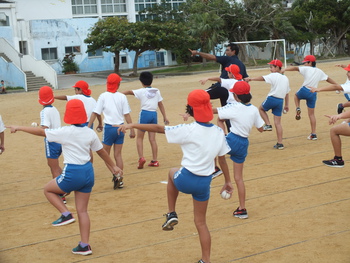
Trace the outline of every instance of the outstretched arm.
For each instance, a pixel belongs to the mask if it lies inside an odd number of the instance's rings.
[[[191,51],[192,56],[198,55],[208,60],[215,60],[216,62],[216,56],[208,53],[201,52],[194,50],[189,49],[190,53]]]
[[[35,127],[19,126],[12,125],[8,126],[5,126],[11,130],[11,133],[16,133],[18,131],[22,131],[31,134],[35,135],[40,136],[46,137],[45,130],[40,127]]]
[[[210,78],[205,78],[199,81],[203,86],[208,80],[213,81],[220,82],[221,84],[221,78],[219,77],[214,77]]]
[[[342,119],[346,119],[350,118],[350,111],[347,111],[340,114],[334,115],[324,115],[329,118],[329,123],[330,125],[336,123],[337,120]]]
[[[324,87],[317,88],[313,87],[309,87],[311,92],[317,92],[330,91],[334,91],[338,90],[342,91],[344,89],[338,84],[330,84],[332,85],[328,85]]]
[[[143,130],[151,132],[161,133],[165,133],[164,126],[157,124],[141,124],[132,123],[128,124],[119,125],[118,132],[120,131],[124,133],[126,132],[126,130],[135,128],[141,130]]]
[[[119,91],[125,95],[134,95],[134,92],[131,90],[127,90],[129,91]]]
[[[251,78],[249,77],[244,79],[244,81],[248,82],[253,81],[265,81],[265,79],[261,76],[253,78]]]
[[[67,100],[67,96],[65,95],[60,95],[58,96],[54,96],[55,99],[62,100]]]

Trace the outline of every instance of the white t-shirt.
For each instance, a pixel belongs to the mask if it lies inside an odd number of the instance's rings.
[[[90,154],[90,150],[95,151],[102,150],[103,146],[99,138],[95,132],[91,129],[86,126],[82,127],[77,127],[74,125],[69,126],[65,126],[57,129],[45,129],[46,137],[49,142],[54,142],[58,143],[62,145],[62,151],[64,158],[64,164],[75,164],[82,165],[87,163],[91,158]]]
[[[141,88],[136,90],[132,90],[136,98],[140,100],[141,104],[141,110],[153,111],[157,111],[158,105],[159,102],[163,100],[161,96],[160,91],[156,88],[149,87],[145,88]]]
[[[350,81],[348,78],[347,81],[345,83],[340,85],[343,89],[343,92],[346,93],[350,93]]]
[[[272,96],[278,98],[284,99],[285,97],[290,91],[289,79],[284,75],[276,72],[277,73],[271,73],[268,75],[263,76],[265,82],[271,84],[271,88],[268,94],[268,96]]]
[[[219,119],[229,119],[231,124],[230,131],[235,134],[247,138],[249,135],[252,127],[261,128],[264,124],[264,122],[260,115],[258,108],[251,104],[247,105],[240,103],[233,104],[228,104],[223,107],[217,108],[218,112]]]
[[[222,156],[229,152],[230,148],[227,143],[223,130],[217,126],[212,124],[208,125],[203,125],[196,122],[188,124],[183,124],[175,126],[165,126],[165,133],[168,143],[175,143],[180,145],[183,153],[183,157],[181,163],[181,165],[193,173],[200,176],[209,176],[214,172],[215,168],[214,158],[218,156]]]
[[[227,98],[227,103],[234,103],[238,102],[234,99],[233,93],[228,90],[232,89],[234,85],[238,80],[234,79],[222,79],[221,77],[221,86],[225,88],[229,91],[228,99]]]
[[[308,88],[308,86],[317,88],[319,82],[328,79],[328,75],[327,75],[320,69],[315,67],[305,66],[300,66],[299,68],[299,72],[303,75],[304,79],[302,86],[304,86]]]
[[[112,93],[110,92],[104,92],[99,96],[94,112],[100,115],[103,113],[104,117],[104,123],[112,125],[118,125],[124,123],[124,115],[130,113],[131,111],[128,101],[125,95],[119,92]]]
[[[67,97],[67,101],[74,99],[78,99],[82,101],[84,105],[85,110],[87,114],[87,123],[90,119],[90,117],[92,113],[95,108],[97,103],[95,99],[90,96],[86,96],[82,94],[77,94],[75,95],[69,96],[65,96]]]
[[[4,131],[6,129],[1,117],[1,114],[0,116],[0,133]]]
[[[61,122],[60,115],[58,111],[54,106],[50,105],[49,106],[45,106],[40,113],[40,117],[41,121],[39,125],[48,127],[50,129],[55,129],[61,127]]]

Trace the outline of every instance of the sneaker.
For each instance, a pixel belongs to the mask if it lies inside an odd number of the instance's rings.
[[[81,246],[79,243],[78,246],[72,249],[72,253],[74,254],[85,255],[83,256],[92,254],[91,246],[89,245],[88,245],[85,247],[81,247]]]
[[[342,103],[338,103],[340,104],[337,104],[337,113],[340,114],[343,112],[344,108],[343,104]]]
[[[339,168],[343,168],[344,166],[344,161],[342,160],[333,159],[331,160],[324,160],[323,162],[326,166]]]
[[[272,125],[264,125],[263,128],[264,131],[272,131]]]
[[[284,149],[284,145],[279,143],[278,142],[275,146],[274,144],[274,148],[280,150]]]
[[[298,106],[296,109],[296,114],[295,118],[296,120],[300,120],[301,118],[300,114],[301,116],[301,110]]]
[[[165,231],[170,231],[174,229],[174,226],[178,224],[178,218],[176,212],[171,212],[163,215],[166,216],[166,222],[162,225],[162,229]]]
[[[197,262],[200,263],[206,263],[201,259]]]
[[[312,134],[312,133],[306,138],[309,140],[317,140],[317,135],[316,134]]]
[[[66,194],[59,194],[59,195],[65,205],[67,203],[66,198],[65,199]]]
[[[159,162],[158,161],[154,161],[152,160],[148,165],[148,166],[153,167],[159,167]]]
[[[214,179],[221,175],[223,173],[221,169],[217,166],[215,166],[215,170],[213,174],[212,175],[212,179]]]
[[[143,157],[139,159],[138,164],[138,169],[143,169],[143,167],[146,161],[144,157]]]
[[[113,185],[114,190],[118,188],[123,188],[124,184],[123,186],[123,177],[121,176],[117,176],[113,174],[112,182],[114,183],[114,187]]]
[[[52,223],[53,226],[60,226],[69,224],[74,222],[75,220],[72,215],[73,214],[70,214],[66,216],[61,215],[61,217],[55,221],[53,222]]]
[[[247,219],[248,217],[247,210],[245,209],[241,209],[240,211],[239,207],[233,212],[233,216],[236,217],[243,219]]]

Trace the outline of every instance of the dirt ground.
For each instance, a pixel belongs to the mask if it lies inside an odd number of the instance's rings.
[[[146,167],[142,170],[137,169],[136,141],[127,137],[123,150],[125,181],[124,189],[113,190],[110,173],[95,153],[95,182],[89,207],[89,212],[92,224],[90,241],[94,253],[86,257],[72,254],[71,250],[80,240],[77,222],[63,227],[52,227],[50,223],[58,218],[59,214],[48,202],[43,193],[43,187],[51,178],[44,153],[43,138],[20,132],[13,134],[5,130],[6,150],[0,157],[0,219],[1,234],[0,245],[0,262],[117,262],[124,263],[137,262],[144,263],[197,262],[201,256],[199,242],[193,220],[191,195],[179,194],[177,206],[179,222],[174,231],[168,232],[160,230],[164,220],[163,214],[167,212],[166,183],[168,170],[172,167],[179,167],[182,154],[179,146],[167,144],[164,134],[157,135],[160,167]],[[304,78],[297,72],[287,72],[291,86],[290,112],[282,117],[285,150],[276,150],[272,147],[276,142],[275,130],[260,134],[254,129],[250,137],[249,153],[245,164],[244,175],[247,191],[247,208],[250,218],[245,220],[232,217],[232,213],[238,205],[237,191],[230,200],[223,200],[219,194],[223,181],[223,177],[213,180],[207,218],[212,238],[212,263],[237,262],[243,263],[284,262],[350,263],[350,202],[349,191],[350,143],[348,138],[343,138],[343,154],[346,165],[343,169],[328,168],[320,161],[334,157],[329,137],[329,126],[324,114],[336,114],[336,104],[345,100],[344,95],[331,92],[319,93],[316,109],[318,141],[310,141],[306,139],[310,132],[310,127],[305,102],[301,105],[302,117],[300,121],[295,120],[293,95],[301,85]],[[153,86],[161,90],[170,125],[175,125],[184,122],[178,113],[184,113],[188,91],[194,89],[202,89],[211,85],[201,86],[198,81],[207,76],[219,76],[214,72],[184,76],[156,78]],[[32,92],[0,95],[0,112],[5,124],[29,125],[33,122],[39,122],[40,105],[37,100],[39,94]],[[317,64],[338,83],[345,83],[346,72],[335,64],[349,64],[349,60]],[[269,85],[264,82],[251,82],[254,105],[259,106],[269,92]],[[139,101],[129,95],[133,121],[137,121]],[[248,74],[253,77],[269,74],[269,68],[248,70]],[[138,80],[122,83],[121,90],[135,89],[140,87]],[[104,84],[91,87],[93,97],[97,98],[105,89]],[[74,194],[67,197],[69,210],[75,215]],[[63,119],[65,101],[55,101],[54,106],[58,108]],[[144,143],[146,161],[151,159],[150,147],[147,139]],[[72,95],[74,90],[55,90],[56,95]],[[228,159],[232,179],[232,162]],[[219,106],[218,101],[213,101],[213,106]],[[324,86],[328,82],[323,82],[318,86]]]

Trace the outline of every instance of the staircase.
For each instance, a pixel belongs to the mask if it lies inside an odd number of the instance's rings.
[[[33,91],[37,91],[43,86],[52,86],[42,77],[37,77],[30,71],[25,71],[24,73],[26,74],[27,82],[27,88],[28,92]]]
[[[9,63],[9,62],[13,62],[8,58],[9,57],[4,54],[4,53],[0,53],[0,57],[3,57],[5,61]]]

